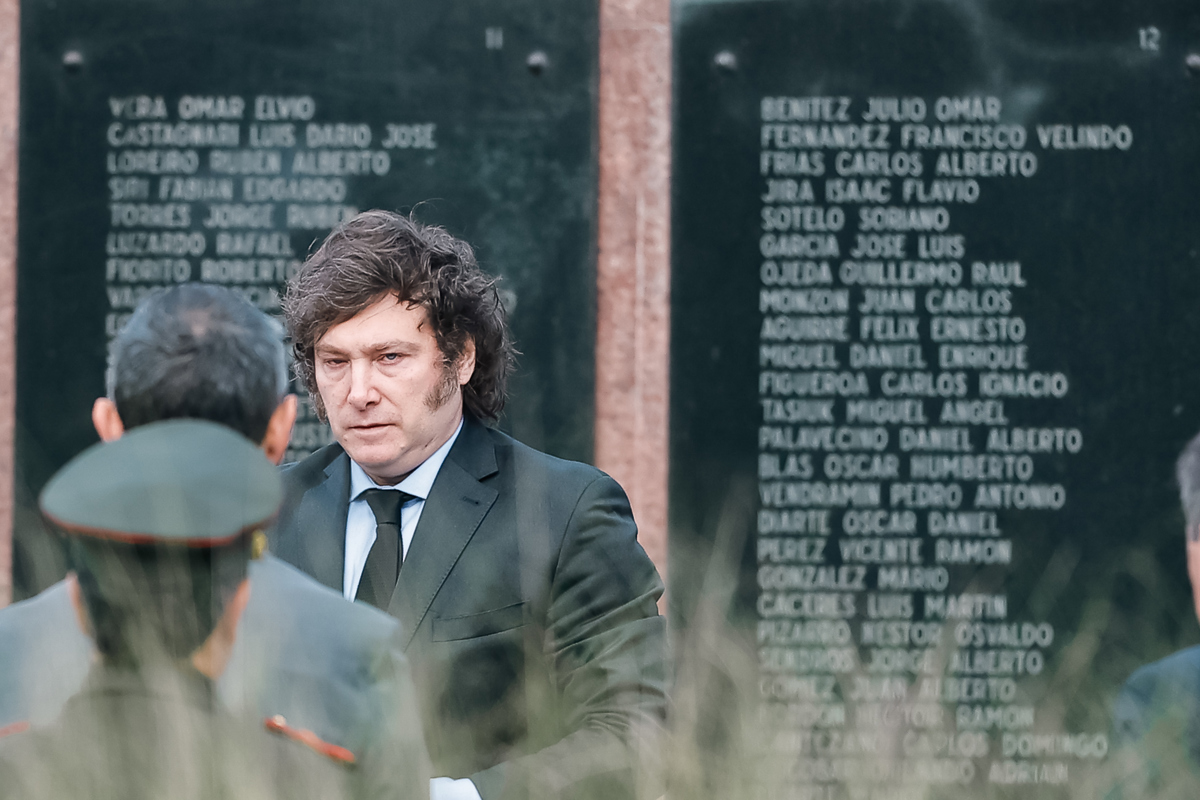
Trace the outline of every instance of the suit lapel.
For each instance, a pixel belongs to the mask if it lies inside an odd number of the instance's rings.
[[[443,583],[497,498],[497,492],[479,481],[496,472],[495,451],[486,430],[481,423],[467,416],[463,429],[442,466],[428,496],[388,609],[402,624],[405,649],[411,641]]]
[[[343,453],[331,461],[317,476],[319,482],[307,491],[296,510],[295,523],[301,534],[291,545],[298,550],[294,564],[317,580],[341,594],[343,590],[346,521],[349,501],[349,458]]]

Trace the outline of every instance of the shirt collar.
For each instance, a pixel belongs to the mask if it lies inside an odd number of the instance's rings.
[[[442,465],[463,427],[463,418],[450,438],[405,478],[394,486],[378,486],[352,458],[350,462],[350,496],[353,501],[358,500],[363,491],[373,488],[394,489],[403,491],[422,500],[427,499],[429,493]]]

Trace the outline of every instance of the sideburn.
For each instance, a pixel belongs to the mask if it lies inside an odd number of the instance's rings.
[[[457,364],[449,359],[443,359],[441,379],[437,385],[429,392],[424,401],[426,406],[432,411],[436,411],[446,404],[454,395],[459,386],[457,379]]]

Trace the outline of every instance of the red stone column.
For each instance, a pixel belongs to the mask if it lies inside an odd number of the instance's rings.
[[[670,0],[600,0],[599,165],[595,458],[598,466],[613,476],[627,490],[639,525],[639,539],[665,579],[667,563],[669,264],[671,57]]]
[[[0,608],[11,600],[12,554],[14,406],[15,391],[15,288],[16,284],[18,79],[19,53],[19,0],[0,0]]]

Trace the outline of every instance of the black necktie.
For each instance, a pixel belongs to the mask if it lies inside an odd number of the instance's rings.
[[[368,489],[359,496],[367,501],[376,519],[376,537],[365,563],[356,597],[378,608],[386,610],[397,582],[402,556],[400,528],[401,506],[414,496],[398,490]]]

